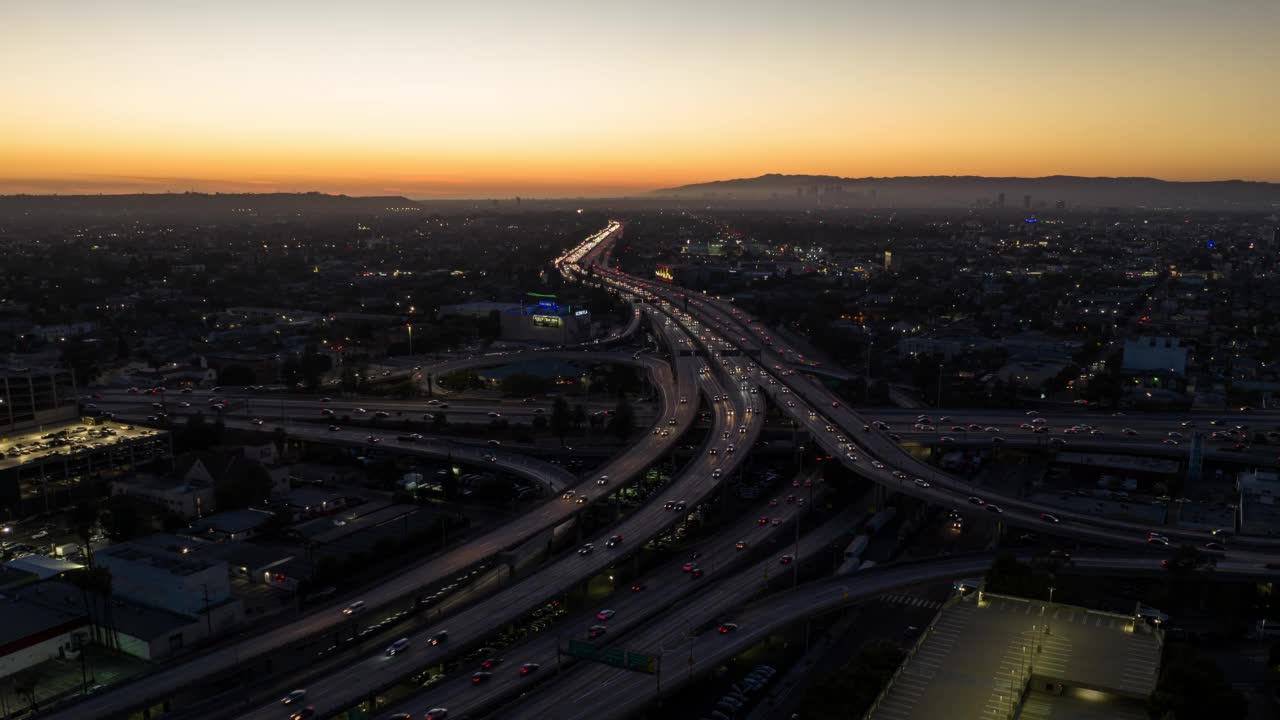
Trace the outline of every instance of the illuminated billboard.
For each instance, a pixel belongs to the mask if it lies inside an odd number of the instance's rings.
[[[562,326],[562,320],[559,316],[549,315],[540,315],[536,314],[532,316],[533,325],[537,327],[547,327],[558,328]]]

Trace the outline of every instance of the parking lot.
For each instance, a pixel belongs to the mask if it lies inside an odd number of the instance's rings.
[[[1156,638],[1128,618],[1076,607],[988,595],[981,605],[971,599],[947,607],[906,664],[872,716],[873,720],[906,720],[910,718],[1009,717],[1029,676],[1060,682],[1070,688],[1088,688],[1101,698],[1127,707],[1126,701],[1115,697],[1145,698],[1153,691],[1158,676],[1160,651]],[[1044,715],[1045,705],[1062,702],[1066,708],[1079,697],[1069,691],[1059,696],[1035,694],[1034,712]]]
[[[159,431],[149,428],[117,423],[106,423],[94,426],[70,423],[59,426],[48,426],[20,434],[0,437],[1,470],[57,455],[72,454],[159,435]]]

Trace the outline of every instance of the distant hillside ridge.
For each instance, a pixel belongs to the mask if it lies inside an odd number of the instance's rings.
[[[393,196],[369,197],[325,194],[317,192],[298,193],[161,193],[78,195],[0,195],[0,216],[40,216],[61,215],[113,217],[128,216],[222,217],[240,215],[246,217],[274,217],[301,213],[309,215],[342,214],[379,214],[391,211],[420,208],[419,203],[403,197]]]
[[[766,174],[758,177],[705,182],[651,191],[651,196],[789,205],[833,204],[873,207],[1003,207],[1007,209],[1134,207],[1183,209],[1264,210],[1280,208],[1280,183],[1233,180],[1211,181],[1170,181],[1144,177],[1080,177],[1076,176],[1018,177],[944,176],[850,178],[825,175],[798,175]]]

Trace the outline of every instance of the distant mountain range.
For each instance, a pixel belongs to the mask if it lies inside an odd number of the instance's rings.
[[[419,208],[419,203],[403,197],[361,197],[312,193],[181,193],[76,195],[16,195],[0,196],[0,216],[48,217],[52,216],[116,218],[134,216],[159,217],[180,217],[186,219],[222,219],[239,215],[246,218],[287,216],[299,213],[310,215],[382,213],[392,208]]]
[[[832,176],[767,174],[758,177],[692,184],[621,198],[524,199],[482,199],[414,200],[399,196],[354,196],[319,193],[163,193],[83,195],[0,195],[0,218],[81,221],[97,219],[146,218],[215,223],[235,219],[266,221],[303,217],[373,216],[415,212],[482,211],[514,212],[587,208],[610,211],[689,207],[785,209],[827,207],[882,208],[947,208],[1002,207],[1011,211],[1068,208],[1162,208],[1188,210],[1280,211],[1280,184],[1248,181],[1174,182],[1148,178],[1100,178],[1057,176],[1035,178],[963,176],[848,178]]]
[[[821,175],[794,175],[768,174],[757,177],[700,183],[652,191],[651,195],[685,200],[702,199],[720,204],[835,205],[868,207],[929,208],[999,207],[1003,195],[1003,207],[1013,209],[1025,208],[1086,207],[1268,210],[1280,208],[1280,184],[1234,180],[1199,182],[1179,182],[1140,177],[1097,177],[1053,176],[1032,178],[965,176],[886,177],[851,178]]]

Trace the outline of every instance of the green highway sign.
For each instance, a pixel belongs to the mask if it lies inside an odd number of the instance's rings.
[[[572,657],[600,663],[627,670],[652,674],[656,672],[657,663],[655,657],[639,653],[629,652],[622,648],[615,647],[597,648],[592,643],[582,640],[570,640],[563,652]]]
[[[656,660],[652,656],[636,653],[629,653],[626,658],[626,669],[653,674],[656,670]]]
[[[597,650],[592,643],[580,640],[570,640],[565,653],[571,656],[591,660],[596,659],[597,654]]]

